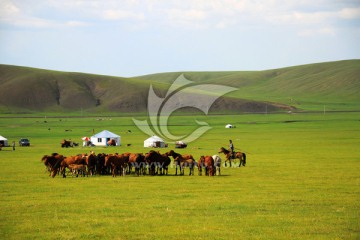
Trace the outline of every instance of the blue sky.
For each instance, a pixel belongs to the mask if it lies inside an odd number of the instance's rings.
[[[187,71],[200,71],[261,70],[312,63],[348,59],[360,59],[360,0],[268,0],[264,1],[248,0],[163,0],[0,0],[0,63],[67,71],[83,72],[127,77],[162,72]]]

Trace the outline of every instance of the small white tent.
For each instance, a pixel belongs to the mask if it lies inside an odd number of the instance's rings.
[[[153,136],[149,138],[144,141],[144,147],[151,147],[158,148],[162,148],[166,147],[166,145],[164,141],[164,140],[157,136]]]
[[[227,128],[234,128],[234,126],[230,124],[228,124],[224,127]]]
[[[113,133],[107,130],[105,130],[95,135],[90,138],[91,143],[95,145],[96,146],[107,146],[108,141],[114,139],[116,143],[116,146],[120,146],[121,144],[121,138],[120,136]]]
[[[0,144],[2,144],[4,146],[9,146],[8,143],[8,139],[4,138],[6,137],[0,136]]]

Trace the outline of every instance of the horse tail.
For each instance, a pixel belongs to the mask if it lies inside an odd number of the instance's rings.
[[[244,160],[244,164],[246,164],[246,154],[244,152],[242,153]]]

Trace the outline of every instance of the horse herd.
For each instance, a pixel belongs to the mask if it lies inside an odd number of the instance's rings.
[[[96,155],[93,151],[88,154],[78,154],[80,155],[66,157],[57,153],[43,156],[42,161],[53,178],[60,173],[65,178],[68,173],[78,176],[79,175],[104,175],[111,174],[114,178],[117,175],[123,176],[132,173],[133,167],[136,175],[167,175],[169,166],[171,162],[170,156],[173,158],[176,171],[174,175],[178,175],[178,169],[180,175],[184,175],[184,169],[189,167],[189,175],[194,175],[194,168],[198,167],[198,174],[201,175],[204,169],[205,175],[209,176],[220,175],[221,158],[217,155],[209,156],[201,156],[197,162],[191,154],[179,154],[172,150],[163,154],[158,151],[152,150],[145,154],[139,153],[108,154],[102,153]],[[227,156],[222,147],[219,151],[224,153],[227,158],[228,159],[224,162],[229,161],[231,166],[231,156]],[[240,158],[240,165],[245,166],[245,162],[241,162]]]

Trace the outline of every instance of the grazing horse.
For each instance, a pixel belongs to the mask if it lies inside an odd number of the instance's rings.
[[[51,154],[53,155],[44,155],[42,159],[42,160],[50,173],[49,177],[50,176],[54,178],[59,171],[61,166],[62,161],[64,160],[64,156],[56,153]]]
[[[180,157],[178,157],[173,161],[177,162],[178,165],[180,165],[180,175],[184,175],[184,169],[187,167],[189,167],[189,176],[194,175],[194,168],[197,164],[195,160],[193,159],[184,159]]]
[[[180,174],[183,175],[184,173],[184,171],[182,169],[182,165],[188,166],[192,166],[193,162],[196,162],[191,154],[186,154],[182,155],[171,150],[172,151],[168,151],[170,152],[164,153],[168,156],[172,156],[173,157],[176,168],[176,171],[175,175],[177,175],[178,166],[180,169]],[[191,171],[194,169],[190,168],[190,173],[189,175],[193,174]]]
[[[96,174],[96,169],[97,157],[93,151],[91,151],[90,155],[86,156],[86,157],[85,161],[86,159],[87,169],[87,174],[91,176]]]
[[[220,171],[221,165],[221,161],[222,161],[220,157],[221,156],[215,155],[212,156],[214,160],[215,172],[215,176],[218,171],[218,175],[221,175]]]
[[[110,166],[111,168],[112,176],[115,177],[118,170],[120,171],[120,175],[123,176],[125,175],[126,170],[126,166],[128,162],[129,158],[130,157],[123,154],[120,155],[116,154],[114,155],[110,154],[105,157],[105,164],[103,164],[107,167]]]
[[[146,163],[145,160],[145,156],[141,153],[123,153],[129,157],[128,168],[127,174],[131,174],[132,168],[133,166],[135,169],[135,174],[138,176],[142,173],[144,176],[146,171],[145,167]]]
[[[202,175],[202,168],[205,168],[205,175],[210,176],[214,176],[215,174],[214,169],[215,171],[214,160],[212,156],[201,156],[198,162],[198,167],[199,175]]]
[[[75,164],[80,165],[78,164],[86,165],[86,155],[84,154],[82,155],[78,155],[74,156],[66,157],[64,159],[61,163],[61,172],[63,176],[63,178],[66,178],[65,172],[67,167],[69,170],[70,168],[68,167],[72,164]]]
[[[100,175],[105,175],[109,173],[109,172],[105,166],[105,160],[106,154],[104,153],[100,153],[97,155],[96,168],[96,173]]]
[[[234,152],[232,155],[231,151],[228,150],[223,147],[221,147],[219,151],[219,153],[224,153],[226,157],[225,164],[226,167],[226,162],[229,161],[231,168],[231,164],[232,160],[238,159],[240,160],[239,167],[242,165],[245,166],[246,164],[246,154],[242,152]]]
[[[149,168],[149,173],[150,175],[154,175],[158,174],[159,169],[160,171],[159,175],[160,174],[161,175],[165,174],[166,176],[168,173],[168,167],[171,162],[171,161],[167,154],[160,154],[159,152],[152,150],[151,151],[146,154],[145,153],[145,158],[144,158]],[[156,168],[156,172],[155,170]]]
[[[83,176],[83,177],[88,176],[88,172],[86,170],[86,165],[82,164],[70,164],[68,167],[70,170],[72,174],[73,177],[75,174],[77,178],[79,174]]]

